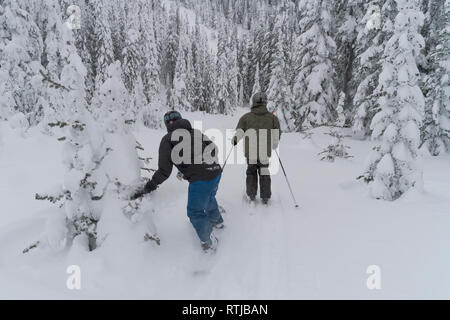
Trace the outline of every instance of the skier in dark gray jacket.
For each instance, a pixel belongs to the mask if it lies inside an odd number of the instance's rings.
[[[189,121],[182,118],[179,112],[172,111],[165,114],[164,120],[168,133],[162,138],[159,149],[158,169],[154,174],[151,180],[145,185],[144,189],[137,192],[131,199],[135,199],[152,192],[171,175],[174,164],[185,180],[189,181],[188,201],[187,214],[199,237],[204,250],[215,249],[218,240],[213,233],[213,228],[223,228],[223,220],[215,197],[221,177],[222,169],[218,162],[216,145],[199,131],[192,128]],[[201,144],[201,149],[195,146]],[[175,147],[177,152],[173,153]],[[187,144],[185,139],[189,139]]]

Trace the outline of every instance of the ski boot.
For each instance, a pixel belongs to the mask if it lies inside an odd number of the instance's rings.
[[[214,232],[211,232],[210,239],[211,240],[207,242],[203,242],[202,240],[201,244],[202,248],[205,253],[212,253],[216,251],[218,243],[218,239],[215,235]]]

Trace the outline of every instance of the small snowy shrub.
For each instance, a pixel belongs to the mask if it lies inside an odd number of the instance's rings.
[[[91,117],[86,112],[77,114],[76,119],[67,123],[59,123],[60,127],[66,128],[66,136],[60,140],[65,142],[63,149],[63,162],[66,169],[64,180],[57,193],[41,195],[36,193],[36,200],[47,200],[57,205],[64,211],[65,219],[58,219],[59,227],[52,223],[47,223],[45,242],[56,250],[54,244],[64,245],[68,239],[73,239],[77,236],[83,234],[89,238],[89,249],[95,249],[96,233],[96,226],[101,214],[100,207],[96,202],[100,202],[104,197],[109,181],[102,165],[104,160],[112,150],[106,146],[104,139],[95,132],[96,128]],[[60,239],[54,239],[55,230],[66,230],[66,232],[58,232],[56,236]]]
[[[320,159],[323,161],[325,160],[333,163],[336,157],[348,159],[346,158],[350,158],[354,157],[350,155],[347,151],[350,147],[343,144],[343,138],[348,137],[340,134],[336,131],[332,130],[328,133],[325,133],[333,138],[331,144],[324,150],[317,155],[325,155]]]
[[[302,135],[302,139],[306,140],[307,139],[312,139],[313,133],[314,132],[308,131],[301,131],[300,134]]]

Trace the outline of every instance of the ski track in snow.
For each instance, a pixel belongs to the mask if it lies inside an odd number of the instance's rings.
[[[313,141],[303,139],[297,134],[283,134],[280,153],[300,208],[295,209],[281,170],[272,177],[272,198],[269,208],[258,203],[253,209],[243,199],[246,166],[228,164],[224,171],[217,198],[224,209],[225,229],[217,231],[220,243],[216,254],[207,257],[201,251],[199,242],[186,215],[187,183],[178,181],[174,175],[149,197],[154,209],[153,217],[162,245],[142,241],[139,234],[114,241],[92,252],[80,252],[75,248],[56,253],[45,250],[34,250],[25,256],[20,252],[38,238],[52,205],[33,199],[34,193],[48,189],[61,181],[60,146],[53,138],[30,132],[25,140],[7,128],[3,128],[4,137],[0,151],[0,176],[8,179],[0,181],[0,298],[55,298],[220,299],[380,298],[450,298],[449,250],[450,212],[450,156],[425,159],[425,192],[412,191],[396,202],[377,201],[369,198],[366,186],[354,179],[362,172],[366,155],[374,144],[370,142],[347,139],[354,160],[338,160],[334,163],[320,162],[318,154],[329,142],[325,128],[314,129]],[[149,156],[153,156],[152,168],[156,166],[159,141],[164,132],[140,128],[136,134]],[[204,119],[203,130],[216,126],[221,129],[234,128],[238,118],[189,113],[188,120]],[[66,288],[68,264],[79,264],[82,269],[82,289],[71,291]],[[382,290],[368,290],[366,286],[368,265],[380,265],[382,274]],[[26,181],[25,185],[13,177],[20,177]],[[141,225],[129,226],[137,232]]]

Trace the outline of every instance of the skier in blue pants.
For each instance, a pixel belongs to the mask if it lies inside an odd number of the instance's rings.
[[[130,199],[136,199],[152,192],[171,175],[174,164],[185,179],[189,181],[187,214],[201,242],[202,248],[206,251],[215,250],[217,245],[217,239],[213,232],[213,228],[223,228],[223,220],[215,197],[218,189],[222,171],[217,158],[217,148],[214,143],[201,133],[193,128],[188,120],[182,118],[178,111],[170,111],[164,115],[164,120],[168,133],[162,138],[159,149],[158,169],[144,188],[133,195]],[[212,150],[211,154],[204,154],[206,148]],[[189,152],[186,158],[182,156],[184,152]],[[173,156],[172,151],[176,147],[177,152]],[[190,145],[185,143],[185,139],[189,140]],[[181,153],[178,147],[182,142]],[[181,157],[181,161],[172,157]],[[201,148],[196,147],[201,143]]]

